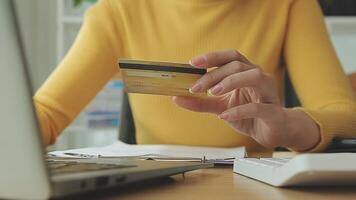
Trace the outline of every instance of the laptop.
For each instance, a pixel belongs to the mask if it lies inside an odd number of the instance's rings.
[[[0,5],[0,88],[0,150],[1,154],[0,175],[0,198],[10,199],[44,199],[117,186],[118,187],[134,182],[181,173],[188,171],[213,166],[209,163],[191,162],[173,162],[120,159],[64,159],[46,157],[45,147],[43,146],[33,105],[29,76],[15,12],[14,0],[1,0]]]

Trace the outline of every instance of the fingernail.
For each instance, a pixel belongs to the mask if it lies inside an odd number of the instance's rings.
[[[202,89],[202,85],[199,83],[196,84],[188,90],[192,93],[197,93],[201,91]]]
[[[219,119],[227,120],[229,117],[229,115],[227,113],[223,113],[219,115],[218,116]]]
[[[209,93],[213,95],[217,95],[220,94],[221,91],[222,93],[223,87],[219,84],[215,86],[209,90]]]
[[[197,57],[196,57],[190,60],[189,62],[192,66],[196,66],[198,67],[204,65],[206,62],[206,57],[204,56],[199,56]]]

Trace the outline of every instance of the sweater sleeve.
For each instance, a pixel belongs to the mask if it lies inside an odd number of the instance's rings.
[[[118,71],[116,62],[119,56],[120,49],[118,32],[109,6],[107,1],[101,0],[86,12],[84,21],[79,33],[73,45],[63,60],[41,87],[36,93],[34,97],[34,102],[42,131],[43,141],[46,145],[54,143],[56,138],[62,131],[80,112],[101,89]]]
[[[318,124],[321,135],[321,140],[316,146],[309,150],[311,152],[317,152],[325,150],[334,137],[356,137],[356,102],[354,93],[348,80],[341,67],[328,35],[321,10],[316,0],[295,0],[290,9],[288,25],[283,53],[290,78],[303,107],[301,108],[295,108],[302,110]]]

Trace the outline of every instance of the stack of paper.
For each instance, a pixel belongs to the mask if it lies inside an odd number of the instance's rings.
[[[177,160],[200,161],[207,160],[211,161],[215,163],[228,164],[232,164],[234,158],[241,158],[245,157],[246,152],[244,147],[228,148],[204,147],[189,146],[177,145],[152,145],[148,144],[142,145],[132,145],[126,144],[120,141],[118,141],[108,146],[95,148],[90,148],[74,149],[62,151],[55,151],[47,153],[51,156],[66,157],[78,157],[82,158],[95,157],[133,157],[143,159],[166,160]]]

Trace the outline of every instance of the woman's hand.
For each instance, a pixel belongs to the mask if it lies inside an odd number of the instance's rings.
[[[234,50],[226,50],[209,53],[199,56],[191,60],[191,65],[200,68],[205,68],[218,67],[210,71],[201,78],[196,83],[191,89],[192,94],[206,91],[210,94],[209,98],[204,99],[189,97],[173,97],[173,101],[178,105],[189,110],[201,112],[208,112],[217,114],[219,118],[226,121],[236,131],[250,136],[263,146],[270,148],[278,146],[283,146],[303,150],[313,147],[319,140],[319,131],[317,126],[314,121],[301,111],[288,109],[282,107],[273,78],[258,66],[252,63],[240,53]]]

